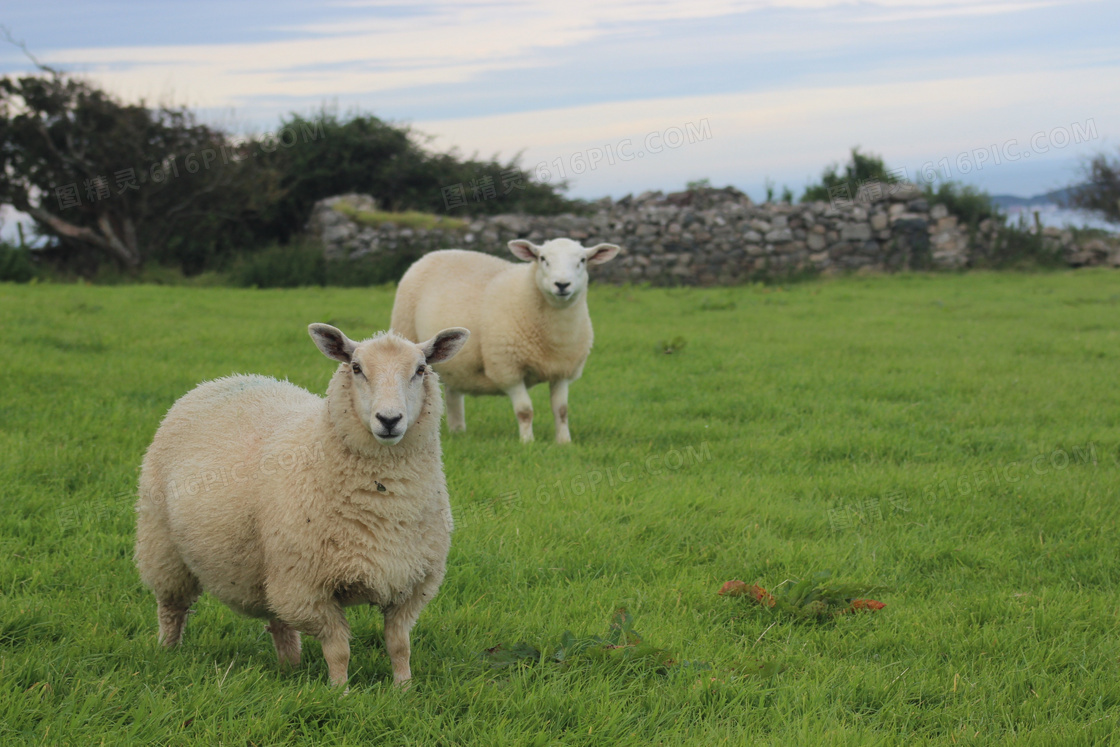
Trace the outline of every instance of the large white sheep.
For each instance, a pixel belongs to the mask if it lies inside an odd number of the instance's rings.
[[[388,332],[357,344],[331,325],[313,324],[308,329],[320,351],[341,363],[330,382],[326,400],[292,384],[261,376],[233,376],[204,383],[178,400],[165,417],[144,457],[139,487],[136,559],[142,580],[157,595],[160,641],[169,647],[179,644],[189,609],[204,589],[241,614],[266,619],[280,662],[299,665],[301,631],[320,640],[333,685],[346,682],[349,658],[349,629],[344,612],[345,606],[367,603],[379,606],[385,615],[385,640],[396,683],[410,679],[410,631],[423,607],[433,598],[444,576],[452,522],[440,450],[439,423],[442,412],[438,378],[429,365],[448,360],[460,350],[470,334],[464,329],[446,329],[419,345]]]
[[[437,366],[445,386],[449,430],[465,431],[464,395],[505,394],[511,398],[523,442],[533,441],[533,409],[528,389],[538,383],[549,381],[557,443],[569,443],[568,385],[580,377],[594,339],[587,305],[588,265],[606,263],[618,253],[619,246],[602,243],[588,249],[571,239],[554,239],[538,246],[524,239],[508,242],[511,252],[526,263],[512,263],[487,254],[461,250],[446,250],[429,253],[411,266],[399,283],[392,313],[391,329],[412,340],[426,339],[433,331],[452,324],[470,329],[472,338],[454,360]]]

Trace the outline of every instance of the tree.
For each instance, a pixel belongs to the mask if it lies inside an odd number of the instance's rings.
[[[540,183],[515,163],[461,159],[457,153],[430,153],[414,131],[360,113],[343,120],[324,111],[316,120],[290,115],[274,133],[240,139],[198,122],[188,109],[123,103],[88,82],[39,65],[40,74],[0,78],[0,200],[32,216],[39,232],[54,239],[49,255],[85,269],[107,259],[132,272],[149,260],[178,265],[188,274],[224,266],[232,255],[276,242],[285,243],[303,230],[316,200],[353,191],[375,195],[385,209],[472,214],[506,212],[549,214],[579,209],[582,204],[562,197],[566,183]]]
[[[235,148],[223,133],[198,123],[186,109],[124,104],[85,81],[42,67],[42,74],[0,78],[0,200],[32,216],[41,231],[75,253],[97,253],[132,271],[154,256],[205,254],[228,224],[244,220],[270,200],[270,181],[261,169],[245,164],[252,142]]]
[[[1093,157],[1084,168],[1087,178],[1086,182],[1072,188],[1067,199],[1068,203],[1071,207],[1097,212],[1108,222],[1120,222],[1120,158],[1110,161],[1106,154],[1102,153]]]
[[[821,184],[808,186],[800,201],[805,202],[820,200],[828,201],[837,196],[835,190],[847,188],[843,196],[849,200],[855,197],[862,185],[873,182],[888,184],[898,182],[898,178],[887,170],[882,158],[873,154],[860,153],[858,146],[852,148],[850,160],[845,166],[843,176],[838,171],[838,165],[832,165],[823,171]]]
[[[372,115],[355,113],[343,119],[324,109],[313,120],[294,113],[282,121],[279,130],[262,140],[262,161],[280,174],[281,197],[267,210],[266,230],[273,238],[284,241],[302,230],[316,201],[331,196],[353,192],[373,195],[384,210],[415,210],[437,213],[488,214],[507,212],[551,214],[579,209],[579,204],[561,196],[566,183],[548,184],[535,181],[530,173],[520,168],[515,159],[507,163],[461,158],[456,152],[440,153],[426,151],[423,137],[406,126],[392,125]]]

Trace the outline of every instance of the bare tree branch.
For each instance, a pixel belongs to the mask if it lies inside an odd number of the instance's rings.
[[[33,218],[47,226],[58,235],[68,239],[90,243],[103,249],[109,249],[107,242],[95,231],[87,227],[77,226],[67,222],[43,209],[25,204],[21,206],[17,205],[18,209],[28,214]]]
[[[6,41],[20,49],[28,58],[36,68],[42,71],[50,73],[53,75],[60,75],[59,71],[40,62],[29,50],[24,41],[17,41],[13,36],[9,28],[5,25],[0,24],[0,32]]]
[[[98,224],[109,249],[128,267],[133,268],[140,266],[140,257],[134,247],[129,247],[117,234],[111,222],[110,216],[103,212],[98,218]]]

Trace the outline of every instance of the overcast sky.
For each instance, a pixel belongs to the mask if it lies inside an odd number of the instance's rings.
[[[267,131],[287,112],[309,113],[323,106],[362,110],[433,135],[433,146],[507,158],[522,151],[522,165],[570,179],[572,196],[593,197],[654,189],[675,190],[696,179],[737,186],[759,199],[768,180],[799,192],[829,164],[844,161],[853,145],[878,154],[911,180],[934,172],[997,192],[1030,196],[1072,183],[1087,155],[1120,146],[1120,3],[1013,0],[865,0],[694,0],[690,2],[470,2],[322,2],[108,2],[102,1],[8,2],[0,11],[0,21],[45,63],[87,76],[126,99],[189,105],[208,121],[239,130]],[[15,73],[30,69],[19,49],[2,45],[0,72]]]

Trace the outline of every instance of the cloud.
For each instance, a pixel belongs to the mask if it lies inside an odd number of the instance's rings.
[[[236,107],[253,100],[307,99],[317,103],[330,98],[367,97],[432,85],[467,85],[495,72],[557,65],[564,50],[580,45],[608,46],[629,39],[662,36],[684,24],[724,19],[741,23],[745,15],[795,11],[809,19],[823,11],[832,19],[884,23],[902,18],[1019,12],[1046,4],[1019,0],[991,0],[979,6],[958,0],[880,0],[874,3],[845,0],[700,0],[688,3],[652,0],[610,2],[537,0],[530,2],[430,2],[404,7],[392,2],[345,2],[330,4],[330,19],[269,28],[278,39],[249,42],[90,46],[56,49],[42,56],[49,64],[84,71],[120,95],[165,101],[172,93],[181,103],[204,108]]]
[[[617,194],[646,186],[678,187],[689,177],[736,183],[769,175],[798,187],[857,143],[881,152],[895,163],[953,154],[975,142],[1060,120],[1095,117],[1101,130],[1116,120],[1117,69],[1109,22],[1120,17],[1110,4],[1040,0],[703,0],[687,3],[664,0],[483,2],[333,2],[311,8],[279,0],[281,7],[245,4],[232,19],[222,15],[220,3],[202,0],[204,6],[176,9],[173,24],[146,23],[162,12],[129,8],[128,24],[147,30],[148,45],[90,41],[39,54],[47,63],[82,72],[124,98],[189,105],[213,121],[234,108],[239,119],[268,129],[287,111],[306,111],[328,102],[396,118],[416,119],[417,129],[440,136],[439,143],[487,155],[527,149],[526,162],[546,162],[708,118],[714,139],[576,176],[580,195]],[[216,15],[228,19],[219,36],[208,25]]]
[[[649,188],[680,189],[688,179],[711,178],[713,183],[755,187],[767,176],[798,189],[818,178],[824,164],[846,160],[849,148],[858,145],[884,156],[889,165],[906,168],[910,178],[917,179],[923,164],[948,159],[952,177],[1014,185],[1014,175],[1031,162],[1070,158],[1104,146],[1105,125],[1120,118],[1120,67],[1098,69],[1009,74],[659,99],[621,103],[609,103],[493,116],[416,122],[417,130],[438,134],[433,146],[509,156],[524,148],[523,165],[570,178],[576,196],[620,195]],[[995,163],[990,149],[1015,140],[1011,153],[1029,152],[1032,136],[1076,125],[1095,138],[1031,153],[1015,162]],[[629,142],[629,153],[643,151],[648,133],[658,133],[662,143],[671,128],[698,130],[704,121],[712,136],[624,161],[617,157],[622,143]],[[975,165],[977,150],[988,150],[987,162],[962,174],[956,165],[961,157]],[[586,166],[594,149],[602,152],[594,169],[576,173],[578,160]],[[1045,107],[1038,106],[1038,90],[1052,91]],[[616,155],[612,165],[606,157],[608,149]],[[1027,184],[1015,193],[1036,188]]]
[[[892,23],[953,17],[987,16],[1047,8],[1059,6],[1063,4],[1060,0],[1045,0],[1032,2],[995,2],[978,4],[974,3],[884,3],[880,6],[888,12],[871,12],[857,19],[860,23]]]

